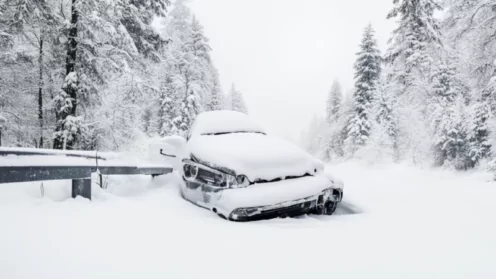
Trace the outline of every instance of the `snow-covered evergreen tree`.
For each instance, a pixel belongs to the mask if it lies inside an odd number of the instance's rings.
[[[323,132],[323,147],[324,151],[323,158],[326,161],[331,161],[339,157],[343,157],[343,147],[342,128],[340,125],[339,121],[341,117],[343,96],[341,85],[337,79],[335,79],[328,94],[328,97],[326,105],[326,118],[325,118],[327,126]]]
[[[442,8],[435,0],[394,0],[394,7],[388,16],[389,19],[398,18],[398,26],[393,32],[385,58],[387,65],[391,68],[389,77],[390,87],[395,98],[398,118],[397,141],[398,152],[401,157],[410,159],[415,163],[425,162],[431,155],[432,146],[428,122],[431,86],[430,81],[432,65],[437,58],[441,43],[440,27],[438,21],[434,16],[435,11]]]
[[[227,107],[229,110],[238,111],[243,113],[248,114],[248,109],[245,103],[244,98],[241,92],[237,90],[234,84],[233,83],[229,92],[229,95],[227,99]]]
[[[23,125],[33,125],[32,129],[24,129],[23,135],[33,138],[34,146],[38,147],[43,146],[46,141],[44,128],[47,116],[46,101],[46,84],[47,72],[55,70],[51,65],[55,56],[60,55],[54,48],[54,41],[56,37],[57,27],[63,20],[52,10],[55,0],[42,0],[38,1],[30,0],[9,1],[5,0],[0,3],[2,16],[0,16],[0,64],[6,66],[12,72],[26,77],[25,81],[14,87],[23,86],[28,86],[32,88],[37,88],[36,101],[37,107],[32,106],[35,100],[25,95],[19,101],[27,101],[25,109],[31,112],[23,118]],[[8,74],[4,76],[0,65],[0,76],[4,77],[8,84]],[[36,117],[37,127],[34,127],[34,116]],[[25,65],[29,70],[23,69]]]
[[[225,104],[224,97],[220,84],[219,75],[217,70],[212,66],[211,70],[213,85],[211,90],[209,103],[207,104],[206,109],[208,111],[222,110],[224,107],[224,102]]]
[[[218,94],[221,94],[220,90],[218,74],[212,63],[210,56],[210,47],[202,26],[192,13],[183,0],[176,1],[170,14],[171,16],[166,29],[168,35],[172,40],[168,47],[170,61],[167,70],[171,72],[171,77],[175,86],[175,96],[179,96],[179,115],[174,118],[174,122],[184,136],[187,133],[197,114],[205,110],[210,110],[217,106],[215,103],[220,101]]]
[[[148,1],[126,0],[107,1],[91,0],[84,1],[32,0],[0,0],[0,112],[8,121],[3,130],[4,143],[8,145],[64,148],[117,150],[126,146],[145,132],[149,135],[175,133],[175,130],[187,129],[197,114],[207,105],[215,107],[223,101],[218,74],[210,58],[210,46],[199,21],[195,19],[186,4],[187,0],[178,0],[173,11],[166,15],[169,0],[152,0]],[[158,29],[151,26],[155,18],[165,16],[167,34],[157,34]],[[47,137],[48,133],[53,133],[53,137]],[[38,94],[32,94],[35,87]]]
[[[331,125],[333,124],[332,123],[336,122],[339,117],[339,113],[341,108],[343,95],[342,91],[341,86],[338,80],[336,80],[338,79],[334,80],[328,95],[327,103],[326,104],[326,121]]]
[[[195,70],[195,78],[194,83],[197,88],[197,93],[199,98],[199,101],[203,107],[208,105],[211,93],[212,93],[214,81],[212,79],[213,77],[212,72],[214,69],[211,64],[209,40],[205,36],[203,27],[195,17],[193,17],[191,23],[191,30],[190,35],[185,41],[187,49],[191,52],[190,59],[190,66]]]
[[[355,82],[354,103],[355,111],[350,120],[348,126],[348,133],[346,141],[347,148],[352,154],[361,146],[365,145],[370,135],[373,102],[376,91],[376,85],[380,76],[381,68],[381,58],[374,35],[374,30],[370,24],[365,29],[355,65]]]
[[[121,14],[120,23],[126,28],[127,32],[132,39],[136,48],[140,54],[157,62],[160,61],[160,50],[165,45],[166,41],[160,37],[158,33],[154,31],[151,25],[152,22],[155,17],[164,17],[168,6],[170,4],[170,0],[153,0],[149,1],[133,0],[120,0],[116,3]]]
[[[160,90],[160,94],[159,103],[160,107],[158,113],[159,120],[158,131],[160,136],[164,136],[177,135],[180,129],[176,125],[175,119],[179,116],[179,112],[178,107],[179,103],[176,96],[177,92],[174,86],[173,80],[171,76],[167,75],[162,84]]]
[[[172,37],[173,40],[176,39],[184,40],[185,38],[191,30],[191,20],[193,16],[192,12],[187,5],[188,0],[176,0],[173,4],[173,8],[168,15],[168,22],[166,22],[166,32],[170,35],[172,34],[176,35]]]
[[[477,1],[465,0],[447,0],[447,6],[445,19],[443,23],[444,30],[446,34],[446,42],[451,44],[451,47],[457,50],[461,67],[460,72],[468,77],[469,85],[478,91],[485,89],[494,75],[496,67],[494,61],[496,58],[496,42],[493,37],[496,31],[496,19],[494,16],[494,11],[496,7],[494,0],[481,0]]]
[[[496,19],[494,15],[496,4],[494,0],[471,1],[465,0],[449,0],[445,18],[443,26],[446,34],[447,41],[457,52],[460,66],[459,73],[465,80],[472,93],[472,122],[469,128],[470,146],[470,158],[473,165],[490,155],[495,132],[495,126],[490,124],[494,121],[494,113],[496,109],[496,92],[494,84],[496,77],[496,42],[493,37],[496,32]]]
[[[397,132],[398,134],[397,121],[394,110],[395,108],[394,97],[388,85],[387,79],[387,75],[384,71],[377,85],[376,94],[376,99],[374,107],[374,117],[371,130],[372,138],[369,143],[369,149],[374,149],[379,152],[375,155],[371,154],[371,156],[384,161],[388,160],[393,161],[397,160]]]
[[[468,159],[468,151],[469,147],[468,130],[467,124],[469,119],[466,114],[466,110],[464,96],[464,88],[459,86],[460,84],[456,79],[456,69],[452,60],[447,63],[442,63],[434,73],[432,79],[432,100],[431,104],[432,118],[431,122],[433,126],[432,129],[434,133],[434,152],[435,160],[438,165],[448,164],[461,169],[465,169],[471,164]]]
[[[314,115],[310,121],[308,129],[304,131],[303,135],[301,140],[304,147],[309,153],[318,158],[325,159],[327,156],[327,154],[323,154],[327,151],[326,144],[325,133],[328,126],[325,120],[321,117]]]
[[[475,102],[473,114],[473,122],[470,128],[470,159],[474,165],[481,160],[490,156],[491,148],[491,129],[489,122],[493,116],[492,114],[491,103],[493,89],[489,88],[486,90],[482,90]]]
[[[409,86],[415,83],[415,75],[422,75],[426,69],[428,69],[432,61],[432,56],[429,49],[441,42],[438,22],[434,17],[434,12],[442,7],[434,0],[393,0],[395,6],[388,15],[388,19],[399,17],[399,25],[393,32],[393,36],[390,41],[390,47],[386,55],[386,60],[390,63],[398,66],[394,70],[402,70],[396,73],[396,77],[400,83]]]
[[[209,39],[205,36],[203,27],[194,15],[191,22],[191,33],[189,43],[195,57],[203,62],[210,63],[210,53],[211,49],[209,45]],[[209,66],[211,64],[204,64]]]

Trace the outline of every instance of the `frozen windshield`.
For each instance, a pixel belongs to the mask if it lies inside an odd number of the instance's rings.
[[[209,112],[205,112],[197,116],[197,117],[191,129],[191,136],[198,135],[217,135],[237,133],[252,133],[265,134],[265,131],[245,114],[233,111],[213,111]]]

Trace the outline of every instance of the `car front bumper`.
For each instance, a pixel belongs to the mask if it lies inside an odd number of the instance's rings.
[[[235,209],[230,215],[228,219],[232,221],[237,221],[241,222],[248,221],[255,221],[267,219],[278,218],[293,217],[312,213],[316,213],[317,207],[323,207],[327,201],[340,202],[342,199],[343,194],[342,189],[328,188],[318,195],[316,195],[305,198],[273,205],[256,207],[242,208]]]
[[[211,199],[209,207],[227,218],[235,220],[234,212],[240,220],[241,214],[238,214],[234,211],[247,210],[251,214],[244,214],[253,219],[255,215],[260,215],[260,219],[283,216],[294,216],[308,213],[319,204],[319,197],[329,200],[334,198],[336,202],[341,201],[342,195],[342,184],[334,182],[323,175],[294,178],[275,182],[255,184],[245,188],[235,189],[227,189],[220,191],[216,197]],[[324,193],[328,194],[324,198]]]

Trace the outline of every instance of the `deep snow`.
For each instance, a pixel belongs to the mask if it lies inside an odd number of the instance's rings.
[[[340,216],[307,216],[294,219],[280,219],[250,223],[234,223],[226,221],[181,199],[176,188],[178,181],[176,176],[160,177],[153,180],[143,176],[109,177],[107,190],[93,189],[94,198],[92,202],[82,199],[71,200],[68,182],[45,183],[45,198],[40,197],[40,183],[0,185],[0,278],[191,278],[316,278],[446,278],[496,278],[496,184],[489,181],[492,175],[483,173],[456,173],[440,170],[421,170],[401,165],[379,166],[371,167],[353,163],[327,167],[335,175],[345,182],[345,201],[360,209],[360,214],[346,214],[350,210],[339,210]]]

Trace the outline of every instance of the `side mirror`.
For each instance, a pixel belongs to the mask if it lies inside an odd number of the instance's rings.
[[[186,141],[187,140],[180,136],[170,136],[168,137],[162,138],[150,144],[148,151],[150,160],[157,163],[163,163],[172,166],[175,170],[179,170],[181,167],[181,163],[182,159],[188,156]]]

